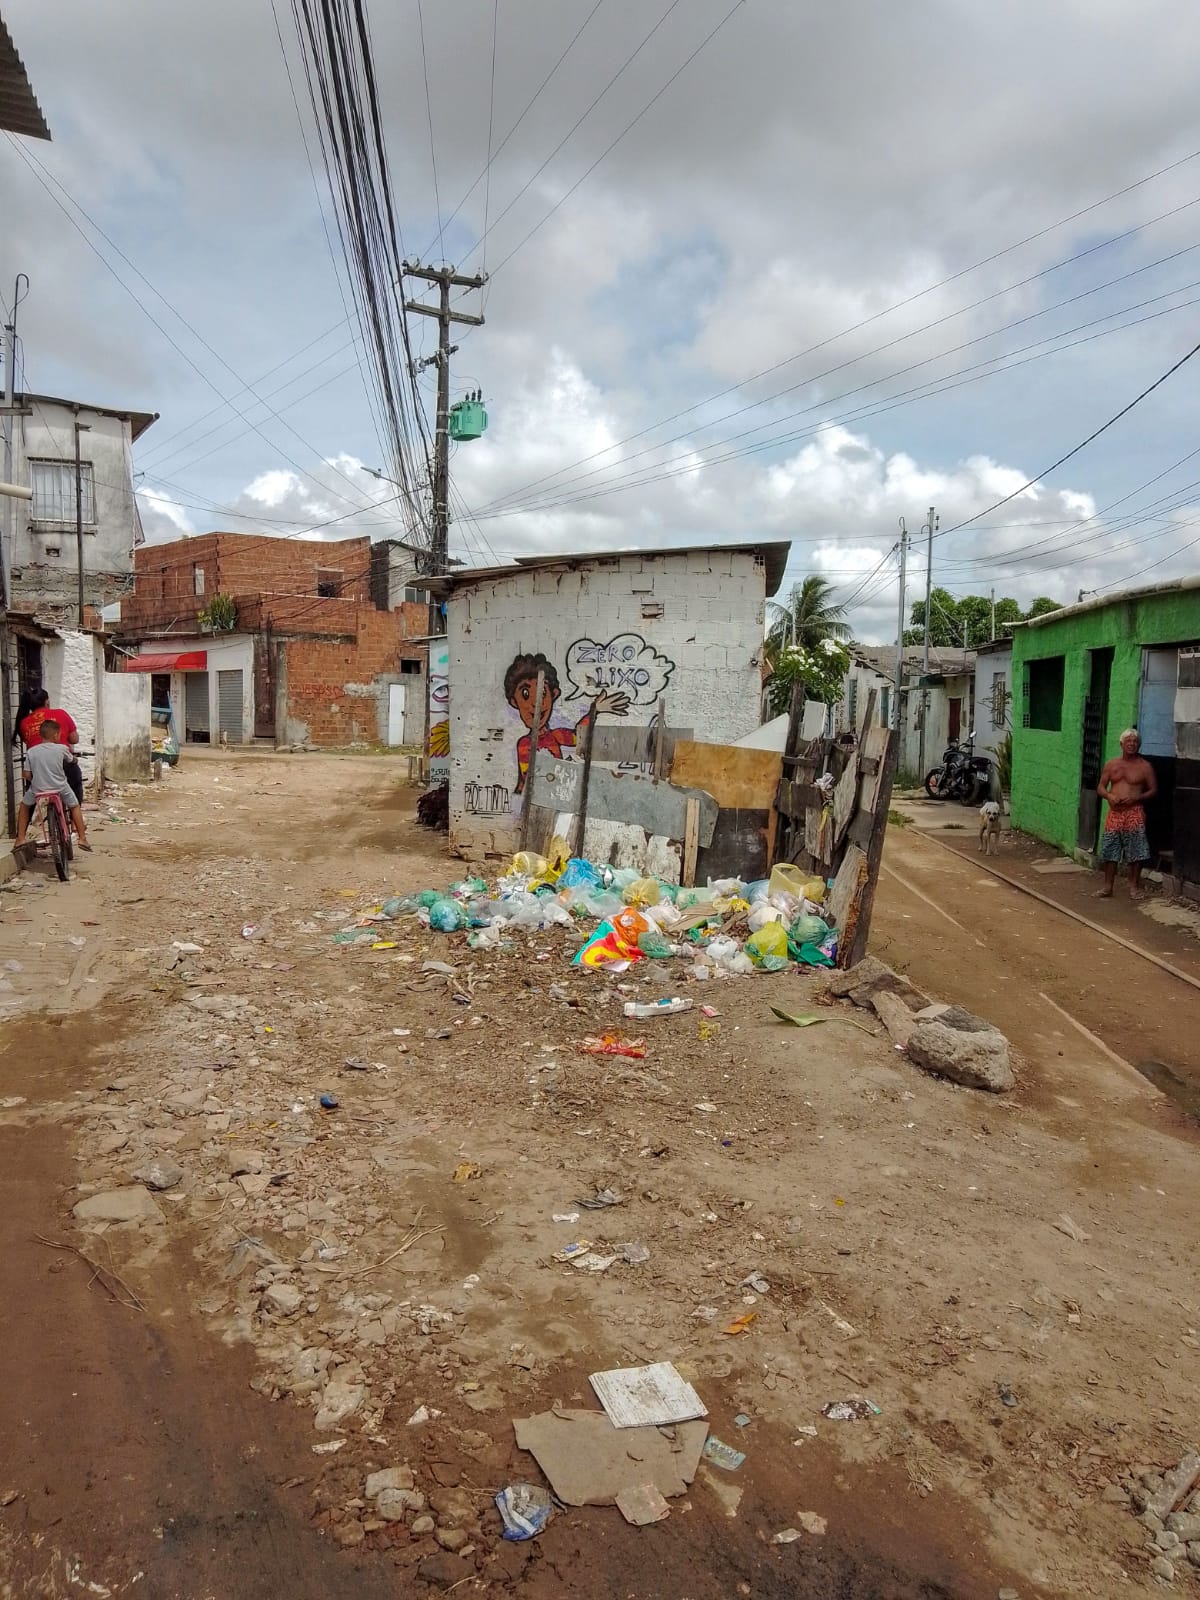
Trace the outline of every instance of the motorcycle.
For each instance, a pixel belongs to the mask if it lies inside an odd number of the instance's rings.
[[[936,800],[955,799],[968,806],[977,805],[993,792],[993,770],[991,756],[974,753],[974,729],[965,741],[948,745],[944,752],[941,766],[933,769],[925,776],[924,785],[927,795]]]

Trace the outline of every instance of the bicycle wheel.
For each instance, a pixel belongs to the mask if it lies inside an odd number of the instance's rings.
[[[54,864],[59,880],[65,882],[69,881],[68,851],[70,847],[67,831],[60,808],[56,805],[50,805],[47,816],[47,827]]]

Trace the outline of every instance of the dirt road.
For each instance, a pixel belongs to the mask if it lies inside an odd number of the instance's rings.
[[[366,907],[459,874],[408,820],[412,801],[385,760],[216,756],[191,759],[166,785],[121,794],[79,881],[0,894],[0,964],[14,961],[0,1059],[0,1331],[7,1371],[0,1389],[0,1596],[101,1594],[227,1600],[517,1591],[526,1599],[665,1600],[806,1595],[903,1600],[1151,1592],[1144,1533],[1126,1507],[1102,1498],[1121,1474],[1177,1460],[1193,1421],[1195,1143],[1179,1112],[1052,1009],[1034,1015],[1016,947],[979,945],[890,877],[879,910],[881,940],[919,980],[990,1015],[1020,1047],[1018,1094],[988,1101],[918,1074],[889,1045],[839,1021],[798,1031],[776,1025],[768,1006],[814,1009],[816,980],[758,977],[707,986],[723,1032],[704,1043],[692,1015],[648,1023],[645,1061],[580,1056],[581,1037],[619,1026],[619,996],[568,965],[569,929],[530,935],[493,954],[402,921],[365,940],[334,939]],[[665,1523],[634,1530],[611,1507],[560,1511],[536,1544],[501,1544],[491,1494],[538,1471],[513,1442],[512,1418],[590,1401],[589,1371],[673,1359],[701,1390],[713,1432],[747,1453],[738,1473],[706,1466]],[[80,1223],[71,1208],[119,1192],[153,1161],[183,1169],[134,1222]],[[387,1521],[362,1496],[367,1472],[407,1464],[423,1510]],[[552,1258],[583,1233],[602,1251],[639,1241],[650,1259],[593,1277]],[[852,1424],[824,1419],[826,1401],[868,1395],[880,1414]],[[917,886],[929,845],[903,839],[888,864]],[[1041,962],[1037,982],[1088,1027],[1066,977]],[[605,1186],[625,1197],[608,1212],[578,1206]],[[803,1529],[802,1512],[827,1519],[824,1536]],[[745,1334],[720,1331],[752,1309]]]

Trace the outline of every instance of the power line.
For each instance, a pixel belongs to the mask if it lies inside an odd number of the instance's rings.
[[[687,457],[686,464],[667,471],[647,469],[641,474],[558,500],[546,500],[534,505],[493,511],[476,507],[475,515],[483,520],[540,514],[679,477],[810,438],[881,415],[920,400],[936,397],[987,378],[1004,374],[1026,365],[1191,307],[1200,301],[1196,298],[1064,343],[1054,343],[1064,337],[1061,333],[1023,348],[1036,353],[1008,352],[977,364],[958,377],[919,384],[876,405],[854,407],[842,414],[807,429],[794,430],[700,461]],[[869,385],[846,391],[838,399],[857,393]],[[1097,322],[1111,321],[1112,313]],[[1038,349],[1048,343],[1050,349]],[[821,409],[813,405],[806,410]]]
[[[438,228],[439,251],[444,260],[444,232],[438,178],[432,112],[432,101],[430,92],[422,0],[417,0],[417,4],[422,63],[432,172]]]
[[[555,75],[605,0],[595,0],[580,26],[557,59],[489,158],[487,165],[482,168],[462,198],[444,222],[447,227],[456,218],[479,184],[488,175],[492,161],[498,158],[525,118]],[[422,253],[426,257],[436,242],[435,237]]]
[[[740,9],[746,0],[734,0],[734,4],[648,102],[546,213],[504,257],[492,272],[493,278],[524,247],[557,212],[616,147],[634,128]]]
[[[554,472],[532,481],[510,494],[510,499],[636,440],[647,434],[704,408],[775,372],[924,298],[1106,205],[1200,157],[1199,149],[1174,161],[1039,230],[1025,236],[979,260],[940,279],[810,346],[796,352],[659,421]],[[1100,249],[1107,248],[1184,208],[1175,208],[1144,224],[1140,224],[1078,252],[1047,271],[1078,261]]]
[[[485,240],[489,227],[492,151],[494,130],[495,86],[498,25],[500,0],[493,0],[493,22],[490,79],[487,156],[484,169],[486,177],[483,236]],[[487,267],[487,257],[485,244],[481,264],[481,271],[486,275]],[[486,288],[481,300],[481,313],[486,313]]]

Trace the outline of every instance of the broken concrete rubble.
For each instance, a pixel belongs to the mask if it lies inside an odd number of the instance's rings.
[[[80,1222],[111,1223],[147,1222],[160,1224],[164,1219],[159,1206],[148,1191],[139,1184],[129,1187],[95,1194],[77,1202],[73,1208],[73,1214]]]
[[[968,1087],[996,1093],[1012,1089],[1014,1082],[1007,1039],[996,1028],[966,1013],[952,1022],[950,1012],[938,1020],[920,1023],[911,1033],[907,1047],[909,1058],[924,1069]]]
[[[826,992],[838,998],[848,998],[856,1005],[864,1008],[870,1005],[875,994],[885,991],[897,995],[914,1011],[930,1004],[930,1000],[907,979],[876,958],[869,955],[853,967],[830,974],[826,984]]]

